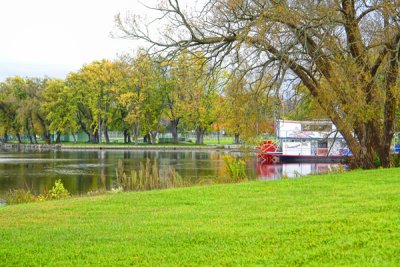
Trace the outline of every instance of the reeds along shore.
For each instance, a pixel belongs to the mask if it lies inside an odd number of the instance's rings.
[[[180,187],[185,186],[185,182],[172,166],[162,166],[160,169],[156,160],[152,161],[148,158],[145,163],[141,162],[138,170],[133,170],[128,174],[125,172],[124,167],[122,160],[119,160],[116,171],[117,183],[117,187],[121,188],[124,191],[139,191],[148,190],[169,188],[174,187]]]

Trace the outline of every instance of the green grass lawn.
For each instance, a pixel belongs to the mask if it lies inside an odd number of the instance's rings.
[[[295,266],[303,265],[322,266],[400,266],[400,168],[390,170],[356,171],[348,173],[306,177],[297,179],[208,186],[145,192],[110,194],[100,196],[0,207],[0,266],[119,266],[123,265],[154,266]]]
[[[219,143],[220,144],[218,144],[218,140],[216,139],[214,139],[204,140],[204,143],[207,144],[214,145],[230,145],[234,144],[234,138],[232,137],[221,137]]]

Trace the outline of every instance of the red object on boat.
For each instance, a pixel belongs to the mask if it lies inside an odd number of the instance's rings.
[[[258,146],[258,148],[257,157],[267,164],[271,164],[276,162],[276,157],[269,153],[273,153],[277,151],[278,149],[278,147],[273,141],[269,140],[267,141],[265,141]]]

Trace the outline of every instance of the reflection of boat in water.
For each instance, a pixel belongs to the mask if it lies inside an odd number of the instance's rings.
[[[285,164],[276,163],[278,164],[270,164],[263,162],[259,162],[256,164],[257,172],[261,179],[278,179],[283,177],[292,178],[300,177],[305,175],[314,174],[321,174],[329,172],[333,168],[337,167],[337,164],[333,163],[292,163],[288,164],[284,163]]]
[[[284,154],[281,152],[275,152],[271,153],[267,153],[266,157],[272,157],[272,160],[266,162],[275,163],[344,163],[346,160],[346,156],[342,155],[325,155],[327,156],[321,155],[290,155]]]
[[[333,123],[329,121],[290,121],[278,120],[276,123],[276,135],[280,141],[265,141],[259,145],[259,149],[258,156],[263,162],[271,164],[276,163],[317,162],[326,163],[340,162],[344,162],[349,153],[343,138],[337,131]]]

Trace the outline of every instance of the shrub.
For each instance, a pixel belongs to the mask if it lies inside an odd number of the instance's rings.
[[[70,196],[70,194],[66,188],[65,188],[60,179],[56,180],[54,186],[48,192],[38,195],[40,196],[35,196],[30,190],[24,189],[19,189],[11,190],[7,193],[6,193],[4,198],[6,203],[9,205],[33,202],[39,201],[37,202],[45,201],[53,199],[61,199],[66,198]]]
[[[55,181],[55,185],[49,191],[47,195],[48,197],[48,199],[61,199],[69,197],[70,195],[69,191],[66,189],[61,181],[61,179]]]
[[[16,204],[27,203],[36,201],[36,199],[34,195],[32,194],[30,190],[20,189],[13,189],[15,190],[10,190],[9,192],[5,194],[5,202],[9,205]]]
[[[400,167],[400,157],[398,153],[394,154],[392,154],[391,163],[392,167]]]

